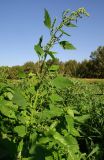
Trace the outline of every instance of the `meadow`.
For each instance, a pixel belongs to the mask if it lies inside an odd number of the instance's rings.
[[[0,159],[11,159],[9,160],[17,159],[17,153],[21,154],[21,159],[25,160],[32,159],[44,159],[48,160],[53,159],[53,160],[62,159],[70,159],[74,160],[79,159],[98,160],[102,160],[104,156],[104,91],[104,80],[94,79],[79,79],[63,77],[59,75],[49,83],[44,83],[37,93],[37,89],[38,79],[34,76],[18,82],[14,81],[15,82],[9,81],[0,83],[0,138],[1,136],[0,144]]]
[[[47,10],[45,8],[44,21],[45,26],[49,29],[50,33],[50,38],[45,46],[42,45],[43,37],[42,35],[39,39],[39,41],[35,46],[34,44],[34,49],[37,54],[39,58],[39,66],[36,74],[30,73],[24,78],[17,80],[8,80],[4,74],[5,79],[1,76],[0,83],[0,159],[3,160],[71,160],[104,160],[104,80],[86,79],[77,79],[68,77],[64,75],[58,73],[59,65],[52,65],[48,66],[46,63],[47,56],[50,56],[54,61],[56,52],[49,50],[57,43],[64,49],[76,49],[73,45],[65,40],[60,40],[63,35],[71,36],[63,30],[63,27],[75,27],[74,21],[76,22],[78,18],[82,18],[82,15],[89,16],[89,15],[84,8],[80,8],[74,12],[70,12],[70,10],[67,10],[62,13],[62,20],[60,24],[56,27],[56,17],[51,24],[51,19]]]

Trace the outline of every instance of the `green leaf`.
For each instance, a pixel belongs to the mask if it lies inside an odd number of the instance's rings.
[[[39,144],[44,144],[48,143],[51,139],[48,137],[43,137],[39,139]]]
[[[11,118],[15,119],[16,117],[14,111],[10,110],[9,108],[5,108],[5,106],[1,107],[3,108],[0,108],[1,113],[10,118]]]
[[[23,138],[19,143],[17,151],[20,152],[22,151],[24,142],[23,143]]]
[[[43,36],[42,35],[39,39],[39,43],[38,43],[41,48],[41,45],[43,40]]]
[[[25,73],[22,71],[21,70],[18,74],[19,78],[22,79],[26,78],[26,73]]]
[[[68,115],[69,115],[74,118],[74,111],[68,107],[67,110]]]
[[[17,105],[22,107],[22,109],[26,109],[25,108],[27,104],[26,100],[23,94],[20,89],[16,89],[13,97],[13,103],[15,103]]]
[[[53,104],[50,104],[50,112],[51,116],[55,117],[53,116],[59,116],[63,114],[63,108],[61,108]]]
[[[14,104],[7,102],[9,101],[5,102],[7,101],[1,101],[0,104],[0,111],[4,116],[15,119],[16,118],[15,114],[15,110],[13,110],[13,106],[12,105]]]
[[[63,136],[59,133],[58,132],[54,132],[53,134],[53,138],[61,143],[65,146],[69,145],[68,144],[64,137],[65,136]]]
[[[38,123],[41,123],[43,121],[50,120],[52,118],[56,117],[57,115],[57,117],[63,114],[63,109],[58,107],[59,106],[50,105],[50,109],[44,109],[44,111],[40,112],[39,111],[38,118]]]
[[[98,152],[100,148],[99,148],[98,144],[96,147],[94,147],[90,153],[87,158],[91,157],[94,153]]]
[[[33,133],[31,133],[30,136],[30,144],[29,153],[33,155],[34,153],[35,155],[36,143],[37,137],[37,133],[35,132]]]
[[[51,130],[55,128],[56,128],[57,124],[58,126],[58,121],[56,119],[50,126],[50,128]]]
[[[51,71],[57,71],[59,69],[59,65],[53,65],[48,69]]]
[[[52,102],[56,102],[63,101],[63,98],[62,97],[55,93],[53,93],[50,97],[50,98]]]
[[[54,160],[57,160],[58,159],[58,155],[57,151],[53,151],[52,153],[53,153]]]
[[[51,26],[52,30],[53,31],[56,21],[56,17],[55,16],[53,23],[52,24],[52,28]]]
[[[74,151],[69,150],[67,160],[82,160],[80,158],[80,154],[78,153],[72,152]]]
[[[38,44],[34,46],[34,49],[38,55],[43,56],[44,55],[44,51],[43,50],[40,46],[39,44]]]
[[[58,75],[60,76],[58,76],[52,80],[52,84],[58,89],[63,89],[68,87],[72,85],[73,84],[72,81],[71,82],[68,78]]]
[[[44,21],[45,26],[49,28],[50,30],[51,26],[51,19],[47,10],[45,8]]]
[[[77,153],[79,150],[79,146],[76,138],[71,135],[67,135],[66,137],[65,135],[65,141],[66,139],[68,146],[69,144],[69,150],[75,153]]]
[[[67,27],[78,27],[76,25],[69,22],[69,23],[66,24]]]
[[[26,134],[26,130],[25,126],[21,125],[17,126],[14,128],[14,131],[19,135],[17,136],[24,137]]]
[[[37,132],[33,132],[35,133],[31,133],[30,136],[30,143],[32,144],[36,143],[37,136]]]
[[[65,137],[63,136],[59,133],[55,131],[53,133],[52,131],[53,138],[58,141],[63,145],[67,147],[68,151],[72,152],[74,156],[75,155],[77,155],[75,154],[79,152],[79,146],[77,141],[76,138],[71,135],[69,135]]]
[[[80,137],[80,135],[77,129],[73,128],[72,127],[71,134],[76,137]]]
[[[47,156],[46,155],[45,160],[54,160],[52,156]]]
[[[46,155],[45,160],[54,160],[52,156],[47,156]]]
[[[71,50],[76,49],[72,44],[66,41],[63,41],[59,42],[59,43],[63,49],[67,49]]]
[[[70,36],[70,35],[61,29],[59,30],[64,34],[68,36]]]
[[[66,114],[65,119],[66,119],[68,132],[71,133],[71,131],[74,127],[74,120],[71,116],[67,115]]]
[[[52,51],[51,51],[47,51],[47,53],[54,61],[55,59],[54,53],[55,54],[57,53]]]
[[[66,119],[68,132],[72,135],[76,137],[80,137],[80,135],[78,131],[76,131],[78,130],[74,128],[74,121],[73,117],[72,117],[68,115],[66,115],[65,118]]]
[[[12,100],[13,96],[14,95],[10,92],[5,92],[4,94],[5,98],[9,98],[7,99]]]
[[[30,122],[30,116],[29,116],[26,114],[22,114],[23,112],[20,114],[22,115],[18,115],[18,121],[22,124],[29,124]]]
[[[77,115],[74,119],[80,123],[86,123],[84,122],[90,118],[90,115],[88,114],[86,115],[78,116]]]

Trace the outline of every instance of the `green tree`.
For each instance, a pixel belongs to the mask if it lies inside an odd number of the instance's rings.
[[[81,78],[87,78],[89,73],[88,65],[89,61],[87,60],[85,60],[80,63],[79,64],[77,70],[77,76]]]
[[[93,61],[93,66],[96,78],[104,78],[104,46],[99,46],[96,51],[92,52],[90,56],[92,63]]]
[[[55,65],[59,65],[60,63],[59,59],[57,58],[53,59],[49,59],[46,63],[48,66]]]
[[[0,79],[1,81],[5,81],[7,79],[8,75],[8,73],[9,67],[5,66],[1,66],[0,69]]]
[[[7,76],[8,74],[7,79],[19,79],[23,77],[24,72],[23,71],[23,67],[18,65],[17,66],[13,66],[8,68],[7,74]]]
[[[18,75],[18,66],[12,66],[14,67],[10,67],[8,71],[8,77],[6,78],[11,79],[18,79],[19,78]]]
[[[31,73],[29,72],[36,73],[36,68],[34,67],[36,67],[34,63],[35,62],[30,61],[28,62],[27,62],[23,65],[23,69],[26,74],[27,74]]]
[[[76,77],[77,73],[77,67],[78,65],[77,61],[73,60],[71,60],[67,61],[64,65],[64,74],[68,75],[72,77]]]

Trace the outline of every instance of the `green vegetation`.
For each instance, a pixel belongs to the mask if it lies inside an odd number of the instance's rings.
[[[17,159],[16,154],[22,152],[22,159],[28,157],[34,157],[30,159],[51,159],[68,159],[67,155],[70,153],[73,155],[72,159],[84,159],[93,160],[91,159],[99,160],[103,159],[104,153],[103,144],[104,146],[104,117],[103,119],[104,111],[104,83],[98,82],[93,82],[89,83],[81,80],[63,78],[60,76],[46,83],[46,79],[41,87],[37,92],[38,84],[38,79],[34,76],[19,82],[18,84],[2,83],[0,87],[0,138],[1,136],[0,145],[0,158],[7,159]]]
[[[46,64],[50,67],[52,64],[57,65],[59,65],[59,68],[58,73],[64,75],[68,76],[68,77],[85,78],[104,78],[104,46],[99,46],[96,51],[92,52],[90,56],[90,60],[85,60],[81,62],[80,63],[75,60],[70,60],[66,62],[60,62],[59,59],[51,59],[47,60]],[[35,74],[37,73],[37,70],[39,70],[39,62],[34,63],[32,62],[27,62],[22,66],[4,67],[0,67],[0,78],[1,76],[4,80],[5,76],[8,79],[19,79],[24,78],[31,72]],[[42,60],[40,63],[41,64]]]
[[[36,74],[32,74],[34,73],[33,63],[25,64],[24,68],[18,67],[18,72],[21,80],[17,81],[9,81],[7,78],[8,67],[3,67],[4,71],[1,77],[0,88],[0,155],[0,159],[7,160],[76,160],[102,160],[104,157],[104,117],[103,119],[104,111],[104,83],[89,83],[81,82],[76,79],[70,79],[66,77],[59,73],[59,66],[55,57],[56,52],[49,50],[57,43],[64,49],[75,49],[75,47],[70,43],[64,40],[60,41],[63,35],[70,36],[62,29],[65,27],[75,27],[74,22],[83,15],[89,16],[84,8],[81,8],[76,11],[72,12],[69,10],[64,11],[62,15],[62,20],[60,24],[56,27],[56,17],[53,21],[53,23],[47,10],[45,8],[44,22],[45,26],[49,29],[50,33],[50,39],[48,43],[44,46],[42,46],[43,36],[41,36],[38,43],[34,47],[35,50],[39,58],[39,62],[35,65],[39,67],[35,70]],[[51,56],[52,60],[47,62],[46,61],[47,56]],[[15,73],[16,66],[14,67],[12,72]],[[29,74],[24,74],[23,70],[28,73]],[[15,77],[15,74],[9,74]]]

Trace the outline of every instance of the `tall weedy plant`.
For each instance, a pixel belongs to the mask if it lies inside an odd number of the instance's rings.
[[[69,34],[64,31],[64,27],[76,27],[75,22],[84,15],[89,17],[89,15],[84,8],[80,8],[76,11],[72,12],[69,10],[64,11],[62,14],[62,20],[58,26],[56,26],[57,19],[55,17],[52,23],[51,19],[47,10],[45,8],[44,21],[45,26],[49,29],[50,33],[50,38],[47,44],[43,47],[43,36],[39,37],[39,41],[34,47],[34,48],[39,58],[40,67],[35,85],[33,81],[33,83],[29,84],[25,81],[27,84],[21,87],[14,88],[10,86],[5,86],[1,88],[0,93],[0,130],[1,144],[5,149],[8,145],[8,150],[3,152],[6,154],[1,155],[4,159],[7,154],[8,159],[17,160],[64,160],[79,160],[84,158],[84,156],[81,152],[77,141],[77,137],[81,137],[78,128],[78,122],[79,124],[78,116],[76,117],[73,111],[67,101],[67,97],[63,96],[65,88],[69,87],[71,85],[70,80],[66,78],[58,75],[54,77],[52,71],[58,70],[56,66],[51,66],[49,69],[46,64],[46,59],[49,55],[54,61],[56,52],[52,51],[51,48],[57,43],[64,49],[76,49],[72,44],[65,40],[61,40],[63,35],[70,36]],[[82,119],[83,121],[89,117],[85,115]],[[75,121],[77,122],[75,126]]]
[[[82,18],[82,15],[88,16],[90,15],[86,12],[85,8],[79,8],[77,11],[71,12],[69,9],[64,11],[62,14],[62,20],[58,26],[56,26],[57,19],[55,17],[52,23],[51,20],[51,19],[49,14],[47,10],[45,8],[44,20],[44,24],[49,30],[50,34],[50,38],[48,42],[45,46],[42,46],[43,36],[40,37],[39,40],[38,44],[35,45],[34,48],[38,56],[40,61],[42,61],[41,68],[41,72],[45,66],[43,65],[45,65],[45,61],[48,55],[53,59],[55,58],[55,56],[56,52],[52,51],[51,50],[51,49],[54,45],[58,43],[62,48],[66,50],[66,49],[71,50],[76,48],[72,45],[72,44],[65,40],[60,41],[63,37],[63,35],[69,36],[70,37],[69,33],[66,33],[63,29],[66,27],[75,27],[77,26],[73,23],[76,22],[77,22],[78,18]]]

